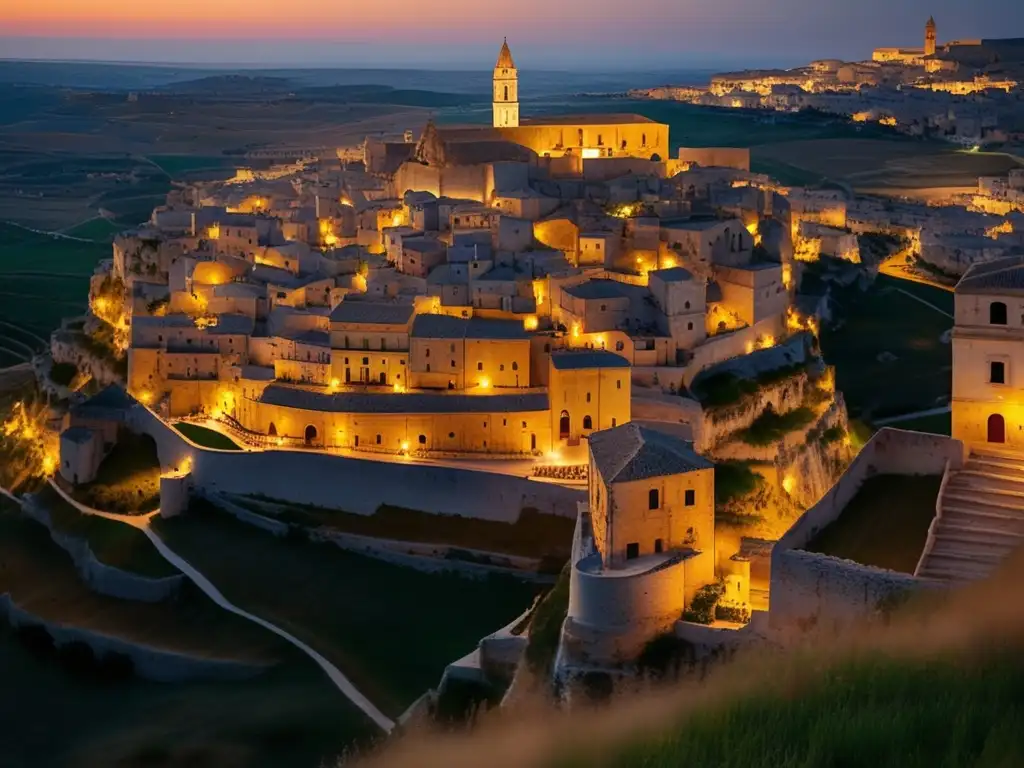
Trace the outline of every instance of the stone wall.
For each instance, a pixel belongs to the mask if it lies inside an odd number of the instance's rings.
[[[948,437],[884,428],[869,441],[836,484],[779,539],[772,552],[770,599],[770,626],[775,633],[815,627],[834,630],[857,618],[872,614],[887,598],[906,590],[932,586],[929,582],[908,575],[802,550],[823,529],[837,519],[859,490],[865,479],[875,474],[936,475],[963,467],[963,444]]]
[[[101,385],[122,382],[123,378],[108,361],[94,355],[78,343],[75,335],[72,331],[60,330],[53,333],[51,337],[50,352],[52,359],[55,363],[69,363],[75,365],[82,374],[89,375]]]
[[[97,559],[86,541],[59,531],[52,524],[48,511],[30,500],[23,504],[24,514],[48,528],[53,541],[69,554],[82,580],[93,592],[120,599],[152,603],[165,601],[176,595],[184,582],[184,576],[180,574],[163,578],[152,578],[139,575],[104,564]]]
[[[155,438],[162,468],[190,468],[196,490],[232,494],[259,494],[284,501],[309,504],[361,514],[373,514],[382,503],[432,513],[514,522],[524,507],[533,507],[541,513],[570,517],[575,515],[576,502],[586,497],[583,491],[502,474],[406,461],[382,461],[346,457],[306,450],[281,450],[256,452],[211,450],[196,446],[144,408],[138,407],[132,418],[133,428]]]
[[[136,676],[147,680],[172,683],[200,680],[241,680],[251,678],[263,672],[265,667],[226,660],[204,659],[152,648],[88,630],[45,621],[16,605],[8,593],[0,594],[0,618],[15,628],[26,626],[42,626],[51,634],[57,647],[74,642],[82,642],[89,646],[98,659],[107,654],[119,654],[131,658]]]
[[[710,450],[727,438],[739,431],[750,427],[769,406],[778,414],[785,414],[802,406],[809,384],[807,372],[801,372],[776,383],[760,386],[757,392],[734,405],[710,410],[706,413],[700,436],[700,443],[696,445],[697,450],[704,451]]]

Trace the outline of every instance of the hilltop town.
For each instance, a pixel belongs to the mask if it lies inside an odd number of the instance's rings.
[[[147,538],[204,523],[203,508],[284,537],[305,536],[404,567],[500,574],[558,582],[539,605],[447,667],[440,689],[455,680],[508,686],[524,665],[564,684],[592,673],[631,676],[653,642],[671,638],[698,655],[747,643],[775,642],[875,615],[901,594],[985,577],[1024,535],[1023,474],[1013,387],[1024,269],[1024,168],[933,204],[787,185],[751,169],[750,151],[733,147],[677,148],[666,125],[632,114],[521,115],[518,68],[506,41],[494,66],[492,126],[426,123],[423,127],[318,153],[298,152],[224,178],[179,183],[143,226],[119,234],[90,281],[88,313],[57,330],[33,371],[58,412],[16,410],[3,428],[34,491],[14,500],[39,518],[55,493],[82,513],[147,513]],[[647,95],[717,105],[823,110],[930,131],[935,102],[971,105],[948,130],[976,142],[1020,130],[1015,41],[938,44],[930,21],[923,49],[879,50],[871,64],[816,63],[808,71],[717,76],[706,92],[667,89]],[[945,293],[957,284],[953,313],[901,288],[885,289],[945,324],[926,344],[953,348],[953,367],[932,372],[949,394],[894,414],[838,383],[858,371],[837,370],[823,350],[825,328],[844,327],[854,293],[866,296],[882,275]],[[144,437],[158,457],[150,490],[158,509],[101,509],[104,466],[115,451]],[[878,529],[888,551],[879,560],[845,548],[840,523],[878,528],[878,514],[895,514],[894,498],[920,519],[907,540]],[[883,427],[934,413],[951,413],[951,435]],[[528,524],[539,526],[520,544],[467,532]],[[389,731],[398,715],[350,696],[373,723]],[[881,429],[858,435],[848,396],[862,422],[877,416]],[[869,389],[898,389],[901,382],[874,380]],[[891,105],[880,107],[892,84],[902,85]],[[994,125],[978,115],[991,107],[1002,115]],[[887,351],[866,364],[897,362]],[[877,483],[906,477],[899,490]]]
[[[971,148],[1017,140],[1024,134],[1024,39],[955,40],[939,43],[935,19],[929,17],[924,30],[924,46],[913,48],[880,48],[873,51],[870,60],[851,62],[834,59],[818,60],[804,67],[784,70],[751,70],[713,75],[708,87],[670,86],[634,91],[631,95],[647,98],[678,100],[707,106],[784,111],[812,110],[846,116],[858,122],[877,122],[909,135],[940,137]]]

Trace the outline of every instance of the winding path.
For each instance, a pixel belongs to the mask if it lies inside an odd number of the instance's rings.
[[[285,630],[233,604],[201,573],[167,546],[152,528],[150,521],[160,510],[141,516],[128,516],[109,513],[94,509],[79,502],[69,495],[51,478],[48,483],[62,498],[84,514],[99,516],[135,527],[143,532],[164,559],[179,569],[218,606],[259,625],[279,636],[303,652],[320,666],[340,692],[368,716],[379,728],[389,733],[395,728],[395,722],[382,713],[366,696],[362,694],[340,670],[314,649]]]

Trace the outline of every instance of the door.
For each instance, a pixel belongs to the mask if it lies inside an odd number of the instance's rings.
[[[999,414],[993,414],[989,416],[987,423],[987,441],[990,443],[996,443],[1000,444],[1005,443],[1005,422],[1003,416]]]
[[[563,410],[560,415],[559,428],[559,439],[568,439],[570,432],[570,417],[568,412]]]

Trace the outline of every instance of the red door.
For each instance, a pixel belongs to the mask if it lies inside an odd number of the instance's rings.
[[[1005,443],[1005,422],[1003,416],[999,414],[993,414],[989,416],[987,423],[987,441],[990,443]]]

